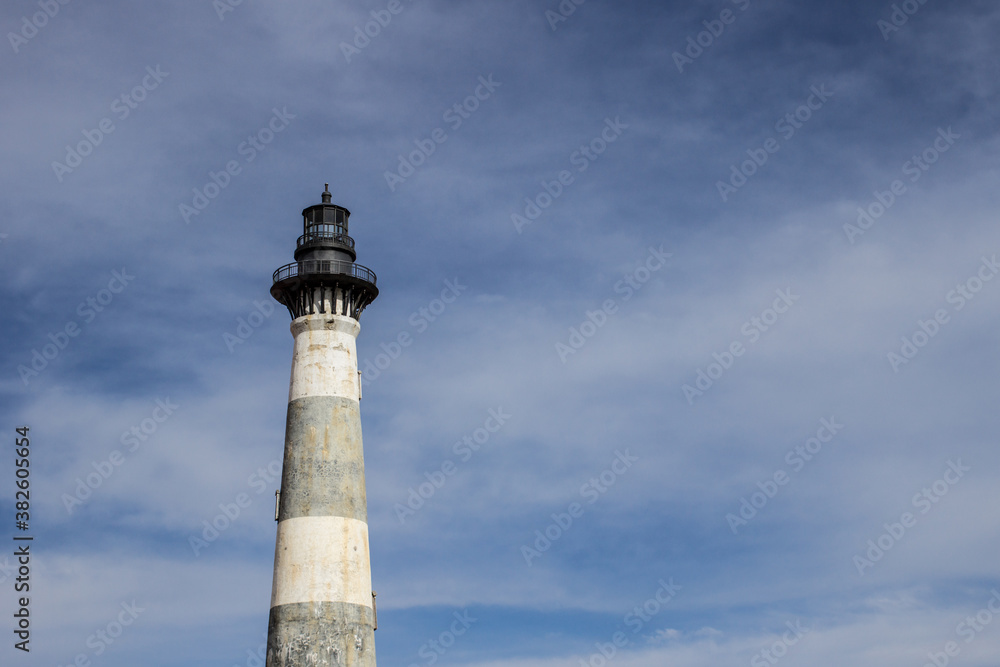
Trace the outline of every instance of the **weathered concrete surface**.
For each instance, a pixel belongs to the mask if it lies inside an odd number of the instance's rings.
[[[282,605],[271,609],[269,621],[266,667],[375,667],[374,628],[374,613],[370,607],[341,603],[306,603]]]
[[[286,427],[286,437],[278,521],[301,516],[341,516],[367,521],[364,461],[359,405],[357,401],[333,396],[299,398],[289,404]]]

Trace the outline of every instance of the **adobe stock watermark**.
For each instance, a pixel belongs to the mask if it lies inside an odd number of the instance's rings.
[[[907,184],[902,179],[894,179],[886,191],[877,190],[873,193],[875,200],[865,207],[859,207],[856,224],[846,223],[843,228],[849,242],[853,245],[857,238],[864,235],[908,190]],[[935,139],[921,152],[912,156],[910,160],[904,162],[901,168],[902,174],[907,177],[910,183],[915,183],[954,145],[961,135],[953,132],[950,125],[947,129],[939,128]]]
[[[536,538],[532,545],[522,545],[520,551],[529,567],[533,565],[532,561],[540,557],[571,528],[575,521],[584,515],[586,509],[581,502],[571,502],[567,507],[565,512],[551,514],[553,522],[544,528],[534,531]],[[593,505],[640,459],[630,454],[629,449],[615,451],[615,456],[608,468],[582,485],[579,493],[588,505]]]
[[[50,342],[43,344],[40,351],[36,348],[32,348],[32,355],[29,364],[18,364],[17,371],[22,382],[26,386],[43,371],[67,348],[72,340],[81,334],[85,325],[89,324],[112,303],[116,295],[121,294],[135,277],[127,273],[127,269],[123,267],[120,271],[112,271],[107,287],[98,291],[95,295],[86,299],[79,304],[75,311],[82,321],[71,320],[55,333],[49,332],[47,337]]]
[[[622,623],[632,629],[633,635],[639,633],[667,604],[673,600],[682,587],[674,583],[671,577],[668,582],[662,579],[658,580],[659,587],[651,597],[624,615]],[[610,642],[603,643],[599,642],[595,643],[596,650],[585,659],[580,659],[580,667],[603,667],[618,654],[620,650],[630,645],[632,641],[624,631],[616,631],[612,636]]]
[[[496,409],[488,409],[488,415],[482,426],[465,435],[453,444],[452,450],[459,460],[458,464],[452,458],[445,459],[436,469],[423,473],[427,481],[408,489],[409,494],[405,503],[396,503],[393,508],[400,523],[404,525],[406,518],[414,515],[445,485],[449,478],[457,473],[461,464],[466,463],[473,458],[512,417],[501,406]]]
[[[266,632],[261,636],[265,639],[257,646],[256,650],[248,647],[245,651],[247,658],[244,665],[235,664],[231,667],[265,667],[267,649]]]
[[[876,25],[887,43],[891,34],[899,31],[909,20],[913,16],[926,4],[928,0],[903,0],[903,2],[891,6],[892,11],[889,16],[888,20],[884,19],[878,19]]]
[[[898,373],[901,366],[909,364],[917,355],[940,332],[941,328],[952,320],[947,308],[937,308],[927,320],[917,319],[917,328],[911,335],[901,337],[901,344],[898,352],[890,351],[887,355],[887,360],[894,373]],[[976,273],[957,285],[945,295],[945,301],[952,306],[952,313],[960,311],[980,293],[985,285],[1000,273],[1000,265],[997,261],[997,257],[994,253],[991,258],[983,257]]]
[[[119,605],[121,609],[114,618],[103,627],[98,629],[87,637],[85,644],[87,648],[91,649],[90,653],[78,653],[72,660],[67,663],[66,667],[92,667],[91,657],[98,657],[104,654],[124,634],[125,629],[133,625],[141,613],[145,611],[145,607],[139,607],[133,598],[132,603],[123,602]]]
[[[212,5],[216,12],[220,22],[225,21],[225,14],[235,11],[235,8],[243,4],[243,0],[213,0]]]
[[[969,615],[955,627],[955,634],[962,638],[966,645],[971,644],[992,622],[996,616],[1000,615],[1000,592],[995,588],[990,591],[991,596],[982,608],[974,615]],[[928,651],[928,661],[922,667],[947,667],[950,663],[952,658],[959,656],[963,647],[956,641],[951,640],[945,643],[941,651]]]
[[[227,161],[218,172],[208,171],[209,180],[202,186],[194,188],[191,204],[182,203],[178,204],[180,215],[186,224],[190,224],[192,218],[198,216],[231,183],[233,178],[242,173],[243,165],[235,158]],[[296,116],[288,112],[287,105],[281,109],[274,107],[270,118],[263,126],[240,143],[234,151],[243,158],[245,165],[253,162],[280,133],[284,131]]]
[[[396,188],[423,166],[440,145],[444,144],[450,137],[443,127],[437,127],[429,133],[427,138],[414,140],[415,149],[406,156],[398,154],[398,165],[395,171],[384,171],[384,177],[391,192],[395,192]],[[478,84],[468,96],[446,109],[442,115],[442,119],[454,133],[480,108],[481,103],[490,99],[503,82],[494,81],[492,72],[486,77],[478,76]]]
[[[545,11],[545,17],[549,24],[553,32],[556,31],[560,24],[566,21],[574,14],[578,7],[586,2],[586,0],[561,0],[555,10],[550,9]]]
[[[896,544],[900,542],[908,531],[917,525],[919,516],[909,512],[903,512],[897,522],[882,524],[885,531],[875,539],[868,540],[866,551],[853,557],[853,562],[860,576],[865,576],[865,570],[874,567]],[[919,510],[919,515],[925,515],[948,494],[951,488],[964,478],[971,468],[963,465],[961,459],[948,461],[942,477],[915,494],[910,501],[913,508]]]
[[[8,32],[8,39],[15,54],[19,53],[20,49],[32,39],[58,15],[62,6],[68,5],[72,0],[38,0],[37,4],[41,11],[36,12],[29,17],[23,16],[19,32]]]
[[[723,202],[728,202],[730,196],[736,193],[762,168],[768,163],[770,156],[777,153],[781,148],[781,142],[773,136],[764,141],[762,147],[747,149],[746,153],[750,158],[737,165],[732,163],[728,182],[717,180],[716,187]],[[810,87],[810,94],[803,103],[793,111],[787,113],[775,123],[774,128],[786,142],[792,139],[795,135],[829,100],[835,94],[822,85]]]
[[[454,619],[447,630],[443,631],[435,638],[429,640],[420,646],[416,654],[423,660],[425,665],[433,665],[454,646],[458,638],[463,636],[478,619],[473,617],[464,609],[460,612],[453,612]],[[408,667],[421,667],[416,663],[411,663]]]
[[[696,36],[687,38],[687,45],[683,53],[675,50],[672,55],[673,60],[680,73],[684,74],[684,67],[692,64],[708,49],[712,47],[725,31],[726,27],[733,24],[738,16],[732,9],[726,8],[721,11],[718,19],[702,21],[706,30],[699,32]],[[751,6],[751,0],[730,0],[742,11],[746,11]]]
[[[408,331],[401,331],[392,341],[380,343],[381,352],[375,354],[374,361],[367,357],[364,362],[359,364],[359,370],[362,375],[362,386],[368,386],[390,367],[392,363],[402,355],[403,350],[413,344],[415,336],[423,333],[444,314],[450,304],[454,303],[468,287],[460,284],[457,277],[453,280],[445,280],[443,289],[439,298],[432,299],[428,304],[411,313],[407,321],[413,330],[413,334]]]
[[[53,161],[51,165],[58,182],[63,182],[65,176],[71,173],[82,164],[84,159],[90,155],[116,128],[114,120],[110,116],[100,119],[94,129],[85,129],[81,131],[83,138],[75,146],[65,145],[66,153],[63,162]],[[162,71],[159,65],[146,67],[146,74],[136,86],[117,97],[110,103],[110,110],[119,121],[123,121],[147,99],[150,92],[157,89],[170,73]]]
[[[585,318],[578,326],[570,327],[567,343],[558,340],[555,345],[555,350],[561,362],[565,365],[569,356],[577,353],[607,322],[609,317],[617,313],[619,308],[619,301],[613,297],[604,301],[597,311],[585,311]],[[649,281],[654,273],[662,268],[668,259],[672,257],[672,253],[664,253],[662,243],[658,249],[651,246],[648,249],[648,255],[632,272],[624,274],[614,287],[615,294],[622,294],[621,303],[625,303]]]
[[[772,329],[782,316],[800,299],[800,295],[793,295],[790,288],[776,290],[777,297],[769,308],[765,308],[758,316],[752,317],[741,326],[740,331],[747,339],[746,345],[740,338],[734,341],[721,353],[713,353],[713,361],[708,364],[705,369],[697,369],[694,385],[684,384],[681,389],[689,405],[694,405],[695,398],[702,396],[733,366],[736,360],[744,355],[749,347],[757,342],[763,334]]]
[[[379,36],[383,30],[392,22],[393,17],[398,15],[405,9],[405,5],[399,0],[389,0],[385,9],[373,10],[369,13],[372,18],[363,24],[355,26],[354,31],[353,45],[341,40],[339,47],[345,58],[346,63],[350,64],[353,57],[361,54],[362,50],[366,48],[371,44],[371,40]]]
[[[223,341],[231,354],[235,351],[236,347],[244,343],[273,315],[275,308],[271,302],[254,300],[254,307],[245,318],[241,317],[236,319],[237,325],[234,333],[226,332],[222,334]]]
[[[213,517],[202,521],[203,528],[200,537],[196,535],[189,535],[188,543],[196,557],[218,539],[222,533],[229,529],[248,507],[252,505],[254,499],[280,480],[281,468],[281,461],[273,460],[265,467],[260,467],[247,478],[247,485],[256,492],[254,496],[244,492],[237,493],[231,502],[219,504],[220,512]]]
[[[13,565],[12,565],[8,556],[4,556],[3,561],[0,565],[0,584],[3,584],[9,578],[17,572],[17,568]]]
[[[525,206],[522,213],[511,213],[511,220],[518,234],[523,233],[523,228],[539,219],[544,211],[550,207],[565,191],[569,186],[576,182],[576,177],[570,170],[561,170],[552,181],[540,181],[542,188],[533,198],[525,197]],[[613,120],[609,117],[605,119],[603,128],[597,136],[571,153],[569,157],[570,164],[576,168],[577,173],[583,173],[608,149],[609,145],[617,141],[630,126],[620,121],[620,115]]]
[[[773,499],[777,496],[781,488],[788,485],[794,475],[802,471],[806,465],[819,455],[825,444],[831,443],[844,426],[836,421],[836,417],[832,416],[828,419],[821,418],[815,436],[809,438],[802,444],[797,445],[786,453],[784,460],[789,467],[789,472],[780,467],[768,478],[755,484],[759,490],[750,494],[749,499],[745,496],[740,498],[740,505],[736,512],[727,513],[725,518],[734,535],[738,534],[738,530],[748,524]]]
[[[789,629],[769,646],[756,653],[751,659],[751,667],[767,667],[775,665],[788,654],[790,648],[798,644],[805,635],[811,631],[809,628],[803,628],[800,622],[797,618],[794,622],[786,621],[785,626]]]
[[[126,448],[125,452],[118,449],[113,450],[105,460],[91,462],[94,471],[75,479],[77,484],[73,493],[63,493],[61,499],[68,514],[71,515],[76,507],[81,506],[90,499],[94,491],[101,487],[126,461],[129,454],[134,453],[156,433],[159,429],[181,406],[173,403],[169,397],[165,399],[156,399],[154,408],[149,416],[122,433],[120,439],[121,444]]]

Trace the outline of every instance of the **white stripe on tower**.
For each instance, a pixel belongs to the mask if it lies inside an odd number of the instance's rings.
[[[290,404],[295,399],[314,396],[334,396],[359,401],[360,397],[360,385],[357,370],[356,339],[360,331],[360,323],[348,316],[316,314],[297,318],[291,326],[294,343],[289,399]]]
[[[368,546],[368,527],[365,522],[343,517],[328,516],[324,517],[302,517],[284,520],[279,525],[277,541],[274,585],[272,593],[271,607],[303,602],[341,602],[372,607],[372,593]]]

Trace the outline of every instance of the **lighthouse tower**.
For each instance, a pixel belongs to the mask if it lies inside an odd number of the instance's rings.
[[[275,560],[267,644],[266,667],[376,667],[374,643],[375,612],[371,578],[360,410],[361,384],[356,352],[360,312],[378,296],[375,273],[356,263],[355,241],[348,235],[349,210],[332,203],[328,184],[319,203],[303,210],[304,226],[294,254],[295,261],[274,272],[271,295],[289,309],[294,342],[281,485],[278,498]]]

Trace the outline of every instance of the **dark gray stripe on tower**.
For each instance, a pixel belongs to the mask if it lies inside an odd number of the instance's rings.
[[[312,602],[281,605],[270,609],[266,665],[272,667],[375,667],[374,632],[374,611],[369,607],[341,602]]]
[[[354,400],[331,396],[313,396],[293,400],[289,403],[286,424],[286,441],[278,519],[282,520],[307,516],[340,516],[367,522],[365,480],[359,402]]]

